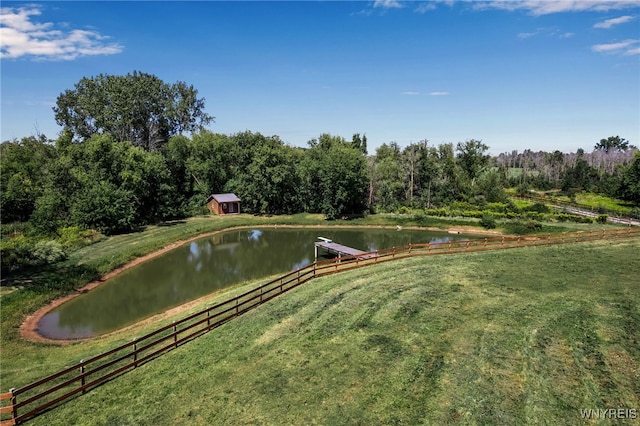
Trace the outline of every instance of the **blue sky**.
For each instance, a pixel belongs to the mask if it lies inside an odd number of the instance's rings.
[[[168,83],[183,81],[194,86],[206,101],[206,112],[216,117],[209,130],[229,134],[246,130],[279,136],[285,143],[300,147],[324,132],[349,138],[354,133],[366,134],[371,154],[379,144],[396,141],[401,147],[427,138],[431,144],[479,139],[490,146],[492,154],[523,149],[574,152],[580,147],[588,151],[602,138],[618,135],[640,147],[640,0],[411,1],[380,0],[374,1],[221,2],[217,1],[179,2],[2,2],[1,35],[1,141],[42,133],[54,139],[60,130],[52,110],[58,95],[85,77],[107,74],[123,75],[136,70],[155,75]]]

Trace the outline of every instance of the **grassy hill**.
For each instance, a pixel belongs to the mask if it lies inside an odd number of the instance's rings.
[[[32,420],[34,425],[79,424],[103,425],[214,424],[583,424],[579,409],[640,408],[640,240],[631,240],[409,259],[317,279],[113,381]]]

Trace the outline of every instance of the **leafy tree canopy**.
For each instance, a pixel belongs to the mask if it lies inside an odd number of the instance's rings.
[[[601,139],[600,142],[595,145],[594,149],[597,150],[603,151],[607,153],[612,152],[622,152],[632,149],[636,148],[628,143],[630,142],[618,136],[612,136],[605,139]]]
[[[67,130],[71,131],[76,139],[85,140],[98,133],[109,133],[118,141],[128,141],[149,151],[159,148],[167,142],[172,135],[200,130],[214,119],[204,111],[204,98],[197,98],[197,90],[183,82],[179,82],[169,85],[153,75],[135,71],[125,76],[101,75],[90,78],[82,78],[75,86],[75,90],[67,90],[58,96],[54,110],[56,122]]]

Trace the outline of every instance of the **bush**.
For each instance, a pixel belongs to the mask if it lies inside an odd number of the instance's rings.
[[[63,248],[62,244],[54,240],[50,240],[46,241],[40,241],[36,243],[30,257],[29,265],[38,266],[50,264],[66,259],[67,255]]]
[[[440,208],[436,209],[425,209],[425,214],[429,216],[435,216],[444,217],[449,215],[449,213],[447,209],[443,208]]]
[[[495,218],[490,215],[487,214],[483,215],[480,221],[480,225],[484,227],[486,229],[493,229],[497,226]]]
[[[59,236],[56,241],[57,241],[65,248],[74,248],[83,246],[91,243],[101,238],[100,235],[97,231],[91,230],[83,230],[76,226],[72,226],[70,227],[61,228],[57,231]]]
[[[608,215],[606,214],[601,214],[597,216],[596,221],[598,223],[602,224],[606,224],[608,220]]]
[[[525,222],[521,221],[516,221],[509,223],[505,225],[505,230],[510,233],[518,235],[523,235],[537,232],[542,229],[542,224],[533,220],[529,220]]]
[[[544,203],[536,202],[536,203],[524,209],[525,210],[529,212],[546,213],[550,213],[551,209],[545,204]]]
[[[22,235],[13,238],[4,240],[0,244],[0,256],[1,266],[3,271],[14,271],[29,265],[30,254],[33,249],[33,242]]]
[[[17,237],[4,240],[0,243],[0,258],[3,271],[11,272],[34,266],[41,266],[58,262],[67,258],[67,255],[62,244],[54,240],[50,240],[34,241],[21,235]]]

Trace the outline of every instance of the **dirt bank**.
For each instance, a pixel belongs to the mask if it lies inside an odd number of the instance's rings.
[[[66,344],[79,341],[79,339],[64,340],[50,339],[38,334],[38,325],[43,316],[60,305],[78,296],[91,290],[111,278],[128,269],[193,241],[227,231],[258,228],[357,228],[374,229],[399,229],[436,231],[444,232],[440,228],[408,226],[409,227],[366,225],[360,226],[346,225],[255,225],[228,228],[221,230],[198,235],[184,240],[180,240],[170,244],[161,249],[135,259],[113,270],[94,281],[80,288],[74,293],[55,300],[38,310],[27,318],[20,327],[20,334],[24,339],[36,342],[58,344]],[[146,319],[136,325],[156,320],[160,317],[170,317],[183,312],[196,305],[204,298],[199,298]],[[460,226],[447,229],[449,233],[461,234],[500,235],[498,231],[488,231],[484,229],[470,226]],[[127,327],[108,334],[108,335],[125,331]]]

